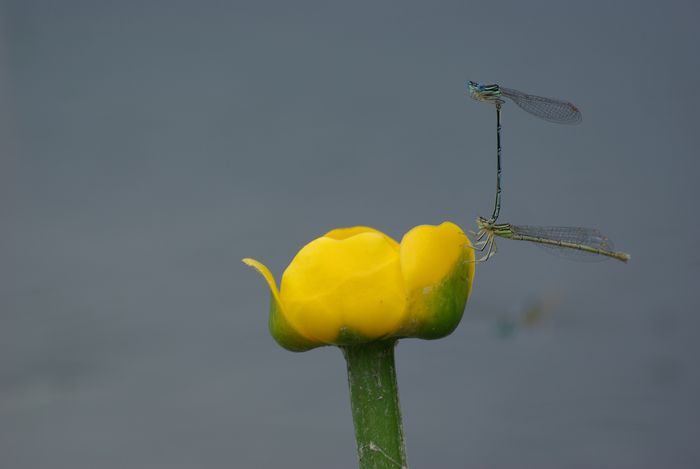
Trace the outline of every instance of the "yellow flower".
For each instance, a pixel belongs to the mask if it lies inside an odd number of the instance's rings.
[[[268,268],[256,260],[244,259],[245,263],[255,268],[263,275],[271,290],[271,302],[269,324],[272,335],[280,345],[290,350],[301,351],[324,345],[350,345],[391,337],[414,337],[433,339],[448,335],[458,326],[470,291],[474,274],[474,252],[469,240],[458,226],[449,221],[437,226],[423,225],[410,229],[399,244],[387,235],[368,227],[354,227],[333,230],[303,247],[284,272],[279,290]]]

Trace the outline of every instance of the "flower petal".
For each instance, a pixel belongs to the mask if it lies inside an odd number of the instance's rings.
[[[405,311],[406,299],[400,268],[398,244],[383,233],[364,227],[332,230],[328,235],[313,241],[300,250],[283,275],[281,290],[281,298],[290,321],[298,325],[305,336],[330,344],[344,345],[344,341],[368,339],[392,335],[401,323]]]
[[[264,278],[268,284],[271,292],[271,298],[268,325],[272,336],[282,347],[292,351],[304,351],[324,344],[312,341],[302,335],[288,320],[285,314],[281,303],[278,289],[274,277],[268,268],[260,262],[250,258],[246,258],[242,260],[245,264],[256,269]]]
[[[279,291],[277,287],[276,282],[273,275],[267,267],[267,266],[256,260],[251,258],[246,258],[242,259],[243,263],[256,269],[264,278],[268,284],[270,290],[276,301],[279,301]]]
[[[474,273],[474,251],[468,238],[458,226],[450,222],[445,222],[438,226],[426,225],[417,226],[407,233],[402,240],[400,252],[402,273],[408,294],[408,312],[402,335],[430,339],[442,337],[452,332],[459,324],[470,292]]]
[[[362,226],[354,226],[356,227],[342,228],[338,228],[330,231],[323,236],[329,238],[339,240],[343,240],[362,233],[375,233],[380,235],[391,245],[398,251],[399,249],[399,244],[392,238],[380,231],[370,227]]]

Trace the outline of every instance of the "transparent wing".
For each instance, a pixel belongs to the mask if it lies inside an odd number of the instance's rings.
[[[577,227],[551,226],[552,227],[520,225],[522,226],[511,226],[513,233],[517,235],[546,239],[554,241],[558,241],[591,247],[591,248],[614,252],[614,244],[609,238],[596,229]],[[562,246],[537,243],[534,244],[546,251],[557,256],[580,261],[600,261],[609,259],[609,257],[602,255]]]
[[[613,251],[615,246],[609,238],[596,229],[577,227],[555,226],[536,226],[520,225],[516,226],[510,225],[514,234],[543,238],[577,244],[583,244],[598,249]]]
[[[525,111],[540,118],[551,122],[565,124],[577,124],[581,122],[582,118],[581,113],[576,106],[569,102],[560,100],[527,94],[516,90],[500,87],[501,94],[508,98]]]

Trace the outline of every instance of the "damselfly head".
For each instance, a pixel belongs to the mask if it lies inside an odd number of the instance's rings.
[[[484,230],[489,231],[492,229],[493,225],[489,220],[483,217],[479,216],[476,220],[477,225],[479,229],[480,230]]]
[[[468,79],[465,83],[468,92],[471,97],[472,98],[476,100],[480,100],[479,95],[479,91],[480,85],[476,82],[469,80]]]

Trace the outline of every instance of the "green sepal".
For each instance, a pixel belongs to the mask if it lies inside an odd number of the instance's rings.
[[[344,326],[341,327],[338,335],[332,345],[340,346],[340,347],[361,345],[367,343],[374,342],[383,339],[375,338],[370,338],[366,337],[350,328]]]
[[[430,288],[412,292],[409,296],[409,312],[408,319],[401,331],[399,337],[414,337],[431,340],[444,337],[453,332],[460,323],[471,289],[473,273],[473,258],[466,249],[450,273],[438,284]]]
[[[312,341],[304,337],[297,332],[286,319],[282,311],[281,306],[278,302],[275,295],[271,294],[269,319],[268,324],[270,333],[276,342],[282,347],[290,351],[301,352],[309,350],[313,348],[321,346],[326,344]]]

